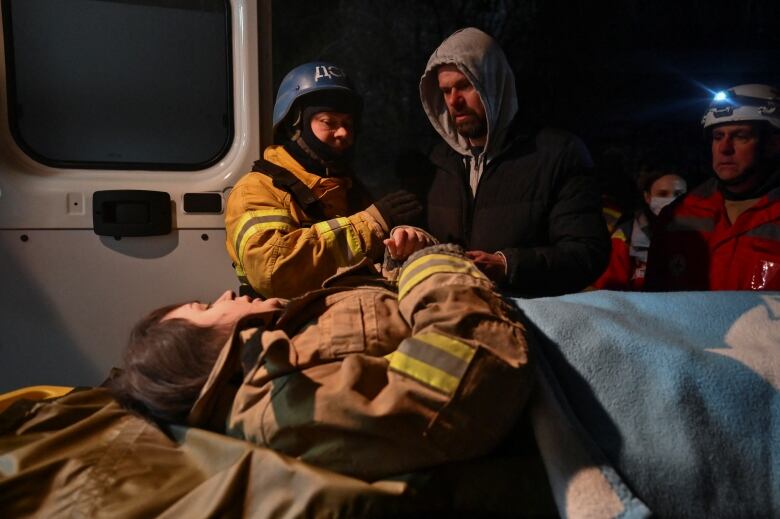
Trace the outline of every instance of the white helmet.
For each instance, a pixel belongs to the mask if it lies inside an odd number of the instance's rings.
[[[745,84],[732,87],[725,91],[717,93],[704,115],[701,122],[705,129],[718,124],[748,121],[765,121],[776,129],[780,129],[780,92],[776,87],[762,84]]]

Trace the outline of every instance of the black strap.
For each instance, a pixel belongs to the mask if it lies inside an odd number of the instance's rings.
[[[256,292],[251,285],[242,282],[239,286],[239,296],[244,296],[244,295],[248,296],[252,298],[259,298],[262,296]]]
[[[254,162],[252,171],[264,174],[271,178],[274,186],[289,193],[293,199],[303,210],[308,215],[317,221],[322,221],[326,219],[323,206],[312,191],[299,179],[292,173],[288,170],[262,158]]]

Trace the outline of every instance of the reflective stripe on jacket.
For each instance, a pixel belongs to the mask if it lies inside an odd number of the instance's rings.
[[[755,205],[746,210],[732,223],[728,219],[723,197],[714,179],[707,182],[663,211],[651,245],[645,289],[650,291],[663,290],[780,290],[780,186],[759,199]]]
[[[517,420],[533,384],[523,326],[511,318],[511,308],[500,298],[487,278],[467,258],[445,254],[422,254],[406,265],[399,280],[400,298],[376,277],[360,282],[352,275],[343,279],[348,286],[332,286],[293,300],[273,331],[248,330],[225,346],[219,360],[190,417],[191,424],[226,423],[228,433],[323,467],[369,480],[484,454],[497,445]],[[244,373],[239,387],[229,388],[236,371]],[[236,391],[231,408],[230,391]]]
[[[322,282],[341,268],[357,264],[365,257],[377,260],[385,249],[382,242],[387,232],[381,219],[367,211],[360,211],[350,215],[347,199],[350,180],[346,178],[326,178],[306,172],[281,146],[270,146],[265,150],[264,158],[290,171],[310,189],[320,201],[328,221],[316,222],[306,215],[287,192],[274,186],[270,177],[261,173],[248,173],[236,184],[228,199],[225,218],[227,237],[226,246],[240,279],[264,297],[294,297],[321,286]]]
[[[606,269],[598,279],[592,285],[592,289],[619,290],[635,290],[631,285],[632,273],[634,269],[633,260],[629,254],[629,244],[630,236],[625,235],[627,231],[630,232],[630,227],[633,223],[632,219],[619,227],[611,234],[611,251],[609,263]]]
[[[610,260],[606,270],[602,274],[593,284],[594,289],[634,291],[642,291],[645,279],[647,252],[648,254],[650,224],[647,217],[644,213],[640,213],[632,219],[624,222],[618,226],[611,236],[611,249]]]

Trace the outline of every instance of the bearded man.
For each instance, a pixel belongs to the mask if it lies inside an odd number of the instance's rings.
[[[455,242],[466,248],[469,257],[506,293],[518,296],[545,296],[580,291],[596,279],[606,266],[610,251],[610,240],[602,215],[599,189],[591,174],[592,162],[586,147],[576,136],[562,130],[534,127],[517,118],[518,104],[513,73],[501,48],[492,37],[475,28],[466,28],[456,32],[442,43],[430,58],[420,83],[421,103],[434,128],[444,140],[429,155],[435,171],[427,201],[427,229],[441,242]]]

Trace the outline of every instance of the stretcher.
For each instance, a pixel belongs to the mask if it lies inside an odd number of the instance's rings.
[[[552,298],[514,301],[525,319],[540,378],[527,412],[499,449],[487,457],[369,482],[336,474],[243,441],[191,427],[156,425],[120,408],[104,388],[32,388],[0,396],[0,509],[5,517],[301,517],[414,517],[434,515],[604,517],[735,517],[780,515],[780,328],[780,293],[719,293],[637,294],[600,291]]]
[[[371,482],[367,482],[330,472],[249,443],[201,429],[181,426],[160,427],[120,408],[104,388],[75,388],[64,396],[41,400],[22,395],[0,415],[0,509],[5,517],[253,517],[414,517],[422,513],[436,515],[489,513],[496,516],[512,517],[531,509],[541,515],[551,509],[551,499],[537,488],[544,484],[544,471],[537,455],[509,446],[501,455]],[[497,484],[487,485],[486,477]]]

